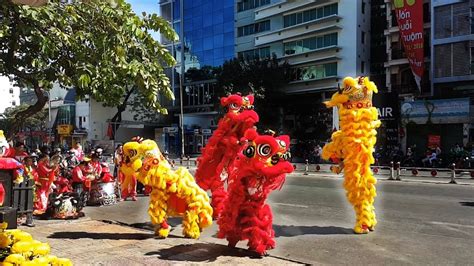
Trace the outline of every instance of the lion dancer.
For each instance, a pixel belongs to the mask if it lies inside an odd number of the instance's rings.
[[[337,173],[344,171],[344,185],[349,202],[353,205],[356,215],[356,223],[354,227],[354,232],[358,234],[364,234],[375,229],[377,223],[373,204],[376,193],[376,180],[371,172],[370,165],[374,163],[373,152],[376,141],[376,130],[380,125],[377,109],[372,106],[372,95],[377,92],[377,86],[366,77],[359,77],[355,79],[348,77],[343,80],[343,88],[333,95],[330,101],[324,103],[329,107],[338,107],[340,123],[340,129],[332,134],[332,141],[323,147],[322,157],[327,160],[330,159],[340,164],[332,169]]]
[[[253,110],[254,95],[242,96],[239,93],[226,97],[221,98],[221,104],[227,111],[226,115],[219,121],[218,126],[209,140],[207,144],[202,150],[202,154],[198,159],[198,166],[195,176],[198,185],[205,190],[211,190],[212,196],[213,217],[217,218],[222,209],[222,205],[227,193],[224,187],[224,184],[230,171],[229,167],[233,162],[240,148],[239,141],[247,129],[253,127],[259,120],[257,113]]]
[[[47,208],[48,204],[48,198],[51,191],[51,186],[53,182],[55,177],[55,173],[57,169],[50,167],[49,155],[42,155],[38,162],[37,169],[37,180],[35,180],[36,189],[35,190],[35,194],[34,210],[33,215],[40,215],[44,214]]]
[[[232,171],[229,181],[228,195],[224,202],[224,207],[217,222],[219,226],[218,233],[218,238],[227,238],[229,247],[235,247],[238,241],[248,240],[249,249],[254,251],[263,256],[266,251],[275,247],[274,234],[272,227],[272,212],[270,206],[265,202],[270,192],[281,187],[284,183],[286,174],[291,173],[294,169],[289,161],[290,157],[288,150],[290,142],[289,137],[285,135],[277,137],[265,135],[260,135],[253,129],[249,129],[245,134],[242,151],[235,155],[239,158],[234,161],[235,171]]]

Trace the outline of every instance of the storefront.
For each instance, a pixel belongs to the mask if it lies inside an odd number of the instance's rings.
[[[378,135],[377,142],[376,146],[381,148],[384,151],[392,151],[396,149],[400,148],[399,128],[400,116],[400,112],[398,98],[398,94],[394,92],[388,93],[379,93],[374,95],[373,100],[373,106],[377,108],[379,117],[379,120],[381,120],[381,125],[378,131]]]
[[[403,135],[402,142],[405,148],[416,145],[415,151],[418,155],[422,155],[430,146],[436,146],[439,144],[442,151],[448,151],[457,144],[464,146],[468,144],[469,138],[470,116],[470,109],[469,98],[457,98],[455,99],[423,100],[402,102],[401,109]]]

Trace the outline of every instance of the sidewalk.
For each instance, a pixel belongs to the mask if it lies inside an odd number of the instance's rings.
[[[192,240],[173,235],[166,239],[155,239],[151,231],[140,230],[130,227],[93,220],[87,217],[76,220],[65,221],[53,220],[48,221],[40,220],[35,220],[36,227],[21,227],[21,229],[32,234],[34,238],[40,241],[49,243],[51,247],[51,254],[71,259],[75,265],[158,265],[211,263],[220,265],[225,264],[283,265],[294,264],[293,262],[269,256],[261,258],[256,258],[254,253],[241,249],[228,248],[227,246],[198,240]]]

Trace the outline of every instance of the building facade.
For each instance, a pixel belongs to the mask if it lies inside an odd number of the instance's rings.
[[[20,88],[13,85],[9,78],[4,76],[0,76],[0,95],[2,95],[2,97],[0,97],[0,114],[4,112],[6,108],[13,107],[20,105]]]
[[[370,68],[370,45],[371,41],[370,26],[370,16],[371,10],[369,2],[365,0],[349,1],[324,0],[314,1],[293,1],[255,0],[253,1],[236,1],[236,56],[241,58],[264,57],[275,56],[282,62],[288,62],[291,68],[290,75],[291,81],[284,89],[285,96],[287,102],[283,111],[280,115],[284,116],[283,132],[290,134],[292,138],[296,157],[307,157],[318,143],[322,145],[329,137],[334,128],[338,126],[337,113],[327,109],[322,103],[332,95],[345,76],[368,75]]]
[[[399,95],[400,113],[399,124],[400,128],[399,141],[403,150],[416,145],[416,151],[419,156],[423,155],[427,148],[440,146],[446,156],[451,148],[458,144],[466,146],[471,146],[474,139],[473,119],[471,110],[473,73],[471,69],[474,47],[472,43],[473,34],[473,13],[474,1],[464,0],[424,0],[423,5],[424,39],[424,66],[425,70],[421,83],[421,89],[416,85],[401,39],[393,5],[391,1],[385,1],[387,27],[385,31],[387,60],[384,65],[386,72],[386,86],[388,91]]]
[[[213,68],[221,66],[225,61],[234,58],[235,33],[234,28],[234,0],[166,0],[160,2],[160,15],[171,22],[175,30],[179,35],[179,41],[174,43],[162,38],[161,42],[166,45],[176,58],[179,63],[173,68],[168,70],[176,100],[172,102],[165,102],[171,116],[170,126],[161,129],[158,133],[163,141],[164,148],[174,154],[181,154],[183,150],[185,154],[199,153],[201,148],[207,143],[207,139],[211,136],[212,129],[216,127],[218,116],[215,106],[217,89],[215,85],[216,81],[210,74]],[[184,133],[184,150],[181,140]],[[180,102],[182,94],[182,111]]]

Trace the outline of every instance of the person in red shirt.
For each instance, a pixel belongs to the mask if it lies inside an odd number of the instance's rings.
[[[88,193],[90,191],[91,185],[91,181],[95,179],[94,170],[91,164],[91,159],[87,157],[84,157],[84,158],[79,165],[74,168],[72,172],[72,184],[74,192],[75,192],[80,195],[84,192]]]
[[[25,145],[23,143],[19,142],[15,145],[15,152],[14,157],[18,162],[22,162],[28,155],[27,151],[26,153]]]
[[[35,183],[36,187],[35,193],[36,195],[36,199],[34,203],[34,210],[33,215],[39,215],[44,214],[47,208],[48,204],[48,198],[51,191],[51,186],[55,178],[55,173],[57,169],[50,166],[49,156],[43,155],[39,160],[37,168],[38,177]]]
[[[96,154],[93,154],[91,157],[91,165],[94,171],[94,175],[96,176],[96,181],[100,176],[101,178],[102,170],[102,166],[100,161],[100,157]]]

